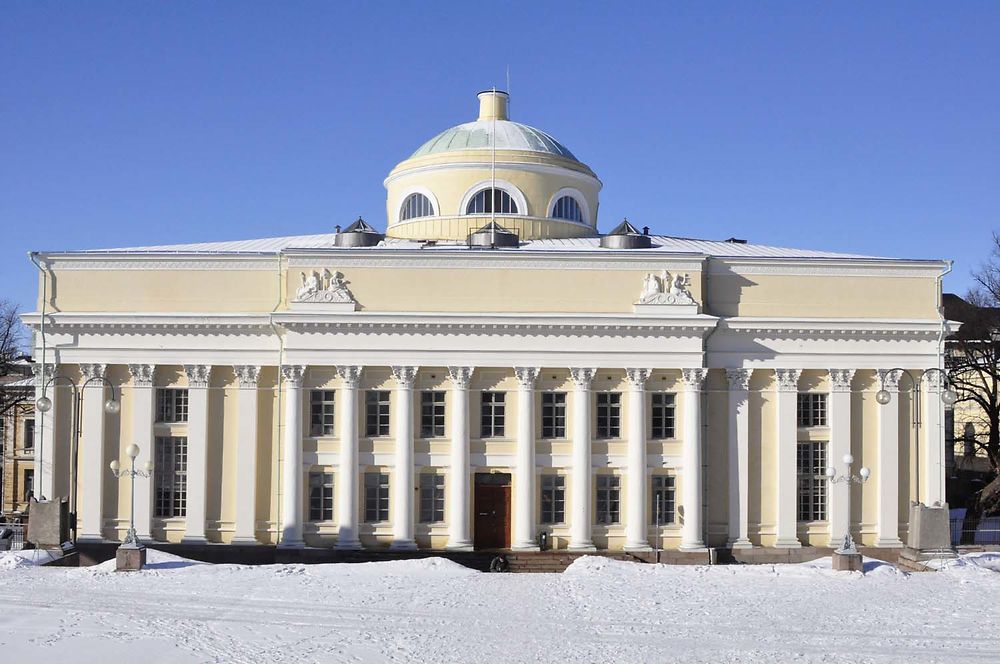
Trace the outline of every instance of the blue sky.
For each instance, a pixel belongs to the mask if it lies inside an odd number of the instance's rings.
[[[385,227],[383,176],[428,137],[476,116],[475,92],[503,82],[510,65],[513,119],[550,131],[603,179],[599,226],[606,231],[624,216],[663,234],[711,238],[744,237],[754,242],[899,257],[955,259],[946,289],[964,293],[1000,218],[1000,3],[990,2],[509,3],[7,2],[0,11],[0,284],[0,294],[33,309],[36,281],[26,251],[130,246],[326,232],[359,216]]]

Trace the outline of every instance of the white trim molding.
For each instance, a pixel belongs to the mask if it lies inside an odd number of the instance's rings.
[[[419,185],[411,185],[401,191],[396,206],[395,213],[389,224],[390,227],[406,222],[420,220],[426,220],[441,216],[442,213],[441,208],[436,196],[430,189],[425,186]],[[407,199],[414,194],[423,194],[430,202],[433,209],[432,215],[402,220],[401,217],[403,207]]]
[[[463,196],[456,214],[463,217],[491,217],[491,214],[466,214],[467,206],[474,196],[484,189],[493,187],[503,190],[513,198],[518,207],[518,215],[503,215],[497,214],[498,217],[509,216],[531,216],[531,211],[526,197],[518,187],[509,181],[498,178],[481,180],[470,187]]]
[[[584,194],[576,188],[564,187],[555,192],[550,198],[546,210],[546,214],[549,219],[557,219],[552,216],[555,203],[564,196],[568,196],[574,199],[580,207],[584,217],[583,224],[590,227],[596,227],[596,221],[591,213],[590,207]],[[559,219],[563,221],[569,221],[571,220]]]

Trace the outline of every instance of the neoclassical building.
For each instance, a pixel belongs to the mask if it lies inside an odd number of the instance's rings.
[[[138,478],[134,521],[143,540],[275,544],[285,547],[535,548],[542,532],[556,548],[617,550],[829,546],[850,531],[867,546],[898,547],[907,530],[909,502],[945,500],[941,385],[922,380],[920,426],[912,426],[913,398],[895,370],[939,367],[947,323],[938,311],[946,261],[894,259],[651,234],[624,221],[603,235],[598,232],[600,179],[550,134],[508,119],[506,93],[484,92],[477,120],[450,128],[424,143],[385,178],[387,225],[384,235],[361,220],[335,233],[228,242],[33,254],[39,277],[38,310],[23,317],[36,333],[37,395],[51,398],[52,408],[36,413],[35,494],[70,497],[80,540],[120,541],[129,525],[129,492],[107,469],[132,442],[139,446],[138,467],[152,463],[151,478]],[[828,482],[825,471],[849,453],[872,472],[868,483],[852,488]],[[892,397],[882,406],[874,396],[884,386]],[[78,445],[71,434],[75,415],[81,423]]]

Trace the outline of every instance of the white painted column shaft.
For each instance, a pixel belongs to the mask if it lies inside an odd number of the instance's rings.
[[[539,550],[535,539],[535,512],[534,508],[535,484],[535,422],[534,385],[540,369],[532,367],[516,367],[515,372],[519,384],[515,475],[514,532],[512,547],[517,550]]]
[[[776,538],[774,546],[780,548],[796,548],[801,546],[797,536],[798,499],[797,450],[797,413],[798,381],[802,370],[792,369],[775,369],[776,395],[776,448],[777,457],[776,480]]]
[[[851,381],[855,372],[851,369],[829,369],[830,391],[828,398],[828,422],[830,433],[827,460],[827,466],[836,469],[838,476],[847,471],[843,461],[844,455],[851,452]],[[839,548],[842,544],[850,526],[849,502],[849,491],[854,490],[850,482],[828,483],[828,520],[830,532],[829,546]],[[856,463],[851,469],[861,467]]]
[[[449,367],[449,372],[452,383],[451,396],[450,442],[449,495],[449,512],[447,516],[449,527],[449,540],[446,548],[453,550],[472,550],[473,546],[470,533],[470,492],[469,385],[473,371],[472,367]]]
[[[396,381],[393,423],[395,434],[395,461],[392,481],[393,487],[392,523],[393,529],[393,541],[390,548],[397,550],[411,550],[416,548],[414,537],[414,469],[413,434],[413,385],[418,367],[406,366],[391,367]]]
[[[628,436],[626,482],[627,510],[625,549],[635,551],[649,550],[648,527],[646,460],[647,419],[646,414],[646,398],[645,385],[651,370],[642,368],[634,368],[625,370],[629,384],[627,426]]]
[[[57,413],[61,414],[63,406],[62,390],[56,389],[58,383],[51,383],[52,378],[57,375],[57,365],[53,363],[45,365],[45,372],[43,377],[41,365],[36,365],[33,369],[35,376],[36,389],[35,394],[36,400],[45,395],[51,402],[51,407],[46,413],[35,408],[35,444],[34,496],[37,500],[48,499],[55,499],[55,469],[54,465],[55,453],[55,427],[57,419]],[[71,401],[72,394],[67,394],[66,399],[72,409]],[[45,384],[49,388],[43,390]]]
[[[929,506],[937,502],[942,504],[946,503],[945,486],[945,455],[944,404],[941,398],[943,390],[941,374],[935,372],[924,374],[923,381],[922,427],[921,438],[923,442],[920,463],[921,476],[920,481],[920,501]]]
[[[281,367],[282,377],[285,386],[284,435],[283,442],[281,536],[278,546],[291,548],[304,546],[302,514],[303,510],[302,473],[302,384],[305,371],[305,366],[290,365]]]
[[[184,369],[188,378],[188,410],[186,510],[184,542],[199,543],[206,542],[206,517],[208,476],[207,472],[208,452],[208,392],[211,366],[203,365],[185,365]]]
[[[339,549],[360,549],[358,500],[359,492],[359,442],[358,419],[358,392],[362,368],[357,366],[341,366],[337,368],[343,383],[339,393],[338,408],[340,420],[340,455],[338,480],[337,484],[339,535],[335,546]]]
[[[702,455],[701,390],[708,372],[705,368],[683,369],[682,374],[685,385],[683,399],[684,403],[682,463],[683,467],[683,503],[684,517],[680,549],[688,551],[705,549],[702,532]]]
[[[591,447],[591,399],[590,386],[597,370],[588,368],[572,368],[570,373],[574,384],[573,403],[572,459],[571,514],[569,550],[595,551],[592,539],[592,470]]]
[[[879,370],[879,376],[891,398],[887,404],[876,406],[878,414],[878,439],[877,462],[874,471],[877,488],[877,533],[875,547],[897,547],[902,545],[898,535],[899,512],[899,436],[900,394],[898,388],[900,373],[893,371]]]
[[[236,498],[234,523],[233,544],[257,544],[256,533],[257,469],[258,439],[258,383],[260,367],[253,365],[233,366],[239,383],[237,399],[237,436],[236,469]]]
[[[79,479],[76,509],[78,517],[78,540],[103,540],[102,528],[103,524],[103,487],[106,475],[110,476],[110,471],[105,461],[104,450],[106,386],[103,381],[106,366],[102,364],[86,364],[81,366],[84,382],[91,381],[84,390],[82,408],[82,434],[80,440],[78,479]]]
[[[749,383],[753,369],[731,369],[726,371],[729,383],[728,406],[728,443],[729,513],[728,544],[733,549],[753,548],[748,536],[749,511]]]
[[[130,442],[139,446],[141,452],[136,460],[136,468],[143,468],[147,461],[156,463],[153,429],[155,401],[155,390],[154,386],[155,364],[130,364],[131,384],[132,422],[132,438],[128,441],[121,441],[120,450],[116,457],[121,464],[125,462],[124,450]],[[152,541],[153,495],[154,478],[137,476],[135,480],[135,525],[137,536],[142,541]],[[130,490],[125,480],[119,480],[119,492]],[[128,514],[119,514],[119,520],[124,519],[127,528]]]

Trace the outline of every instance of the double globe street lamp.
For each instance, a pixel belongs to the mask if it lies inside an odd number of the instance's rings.
[[[130,514],[130,525],[125,538],[119,548],[125,548],[138,549],[142,547],[136,532],[134,520],[135,504],[135,477],[149,478],[153,471],[153,465],[149,460],[145,463],[142,470],[137,470],[135,464],[141,450],[137,444],[133,443],[127,446],[125,451],[130,460],[130,468],[124,470],[117,459],[110,462],[110,468],[115,478],[129,477],[131,481]]]

